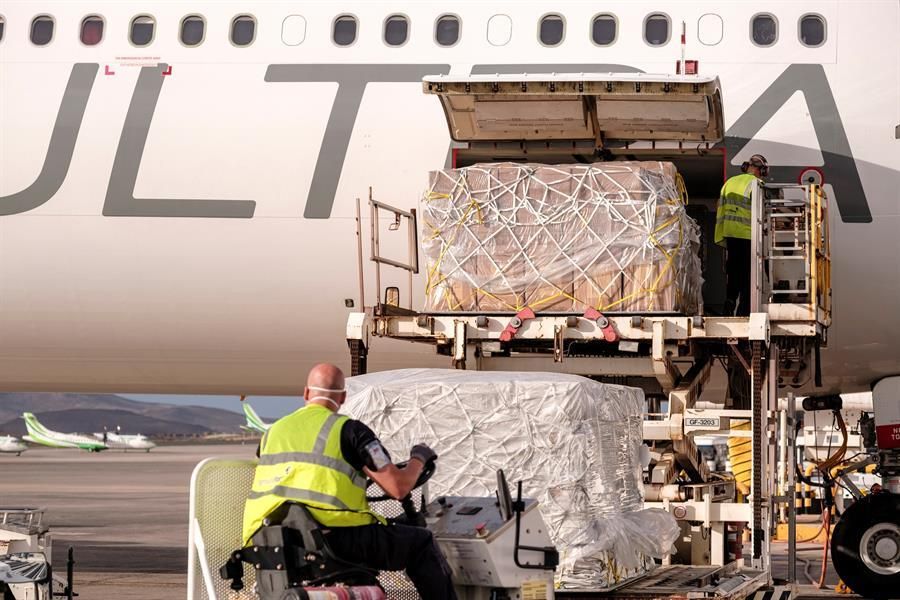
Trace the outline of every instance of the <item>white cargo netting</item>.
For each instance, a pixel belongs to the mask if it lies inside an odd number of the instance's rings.
[[[673,518],[662,511],[642,510],[642,466],[641,461],[643,394],[641,389],[601,383],[575,375],[516,372],[482,372],[434,369],[404,369],[349,378],[346,412],[370,426],[384,443],[395,461],[405,460],[413,443],[428,443],[440,456],[429,490],[431,498],[441,495],[493,496],[496,489],[496,470],[503,469],[511,484],[522,479],[526,496],[537,498],[551,536],[561,555],[560,584],[565,587],[603,588],[640,573],[669,550],[679,530]]]
[[[423,215],[422,248],[427,262],[426,305],[427,311],[517,311],[527,306],[537,311],[582,312],[590,307],[610,312],[674,312],[698,314],[702,286],[698,225],[686,214],[684,185],[672,162],[610,162],[606,163],[551,165],[503,163],[479,164],[464,168],[433,171],[422,203]]]

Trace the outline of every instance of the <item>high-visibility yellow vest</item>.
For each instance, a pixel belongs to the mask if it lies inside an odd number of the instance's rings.
[[[748,173],[730,177],[722,187],[717,212],[715,232],[715,243],[722,245],[725,238],[751,239],[752,214],[751,209],[751,186],[757,179],[755,175]]]
[[[243,523],[243,538],[245,546],[262,525],[264,519],[287,500],[304,504],[317,521],[327,527],[359,526],[385,521],[371,512],[366,497],[365,476],[353,468],[343,457],[340,443],[341,431],[348,418],[319,405],[309,404],[274,423],[263,437],[251,492],[245,505]]]

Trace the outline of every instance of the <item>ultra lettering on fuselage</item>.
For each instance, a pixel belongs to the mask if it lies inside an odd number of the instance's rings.
[[[396,206],[414,206],[426,184],[428,171],[449,164],[450,142],[439,104],[421,93],[421,77],[442,73],[674,72],[682,21],[686,28],[686,56],[722,82],[727,134],[722,144],[728,175],[757,151],[769,157],[772,181],[793,182],[810,167],[822,172],[833,205],[834,321],[822,359],[826,388],[843,391],[866,389],[880,377],[900,373],[900,320],[895,309],[900,288],[897,190],[900,185],[900,53],[897,40],[900,6],[891,0],[788,2],[766,9],[747,3],[681,2],[619,2],[596,7],[582,2],[415,2],[388,8],[374,2],[311,2],[294,7],[278,3],[203,2],[149,6],[126,2],[13,2],[0,7],[3,28],[0,50],[0,334],[0,389],[247,393],[291,393],[299,389],[307,366],[322,360],[345,361],[345,299],[357,297],[354,209],[371,185],[376,196]],[[371,368],[443,364],[421,348],[380,341]],[[103,21],[101,41],[88,45],[79,38],[87,17]],[[598,17],[615,23],[612,42],[598,44],[593,28]],[[754,39],[754,22],[762,16],[775,23],[774,41]],[[43,46],[32,41],[36,18],[52,20],[52,36]],[[447,16],[456,20],[457,41],[438,40],[437,27]],[[821,20],[822,39],[807,43],[804,22],[811,17]],[[547,18],[563,22],[560,41],[542,39]],[[151,24],[150,43],[139,46],[132,40],[135,24]],[[184,43],[185,22],[203,23],[199,43]],[[387,41],[389,23],[406,20],[406,39]],[[353,21],[353,40],[335,42],[336,27]],[[254,24],[248,40],[235,40],[237,19]],[[386,242],[388,249],[399,250],[406,239]],[[658,39],[660,20],[668,23],[665,39]]]

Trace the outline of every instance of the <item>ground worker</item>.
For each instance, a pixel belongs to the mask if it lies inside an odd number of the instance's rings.
[[[322,525],[325,538],[332,551],[342,560],[379,570],[405,570],[422,598],[432,600],[455,599],[449,567],[427,528],[395,524],[387,525],[382,517],[370,511],[366,495],[365,475],[371,478],[390,496],[401,500],[411,491],[427,463],[437,458],[435,453],[423,443],[412,447],[407,465],[401,468],[393,464],[388,453],[371,429],[364,424],[337,413],[346,398],[343,372],[332,364],[318,364],[310,371],[304,392],[305,406],[274,423],[263,437],[251,493],[245,505],[243,527],[244,545],[248,544],[267,516],[287,502],[302,503],[315,520]]]
[[[752,215],[751,204],[752,183],[767,176],[768,166],[766,158],[756,153],[741,165],[742,174],[731,177],[723,185],[717,210],[715,233],[715,243],[726,248],[726,314],[746,316],[750,314],[751,250]]]

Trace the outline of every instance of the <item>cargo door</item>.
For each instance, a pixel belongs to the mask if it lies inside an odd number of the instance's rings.
[[[438,96],[443,106],[452,139],[472,146],[516,142],[525,146],[538,144],[568,146],[590,145],[597,149],[621,147],[638,142],[716,143],[723,138],[724,133],[721,91],[717,77],[630,74],[555,74],[428,76],[423,81],[423,92]]]

